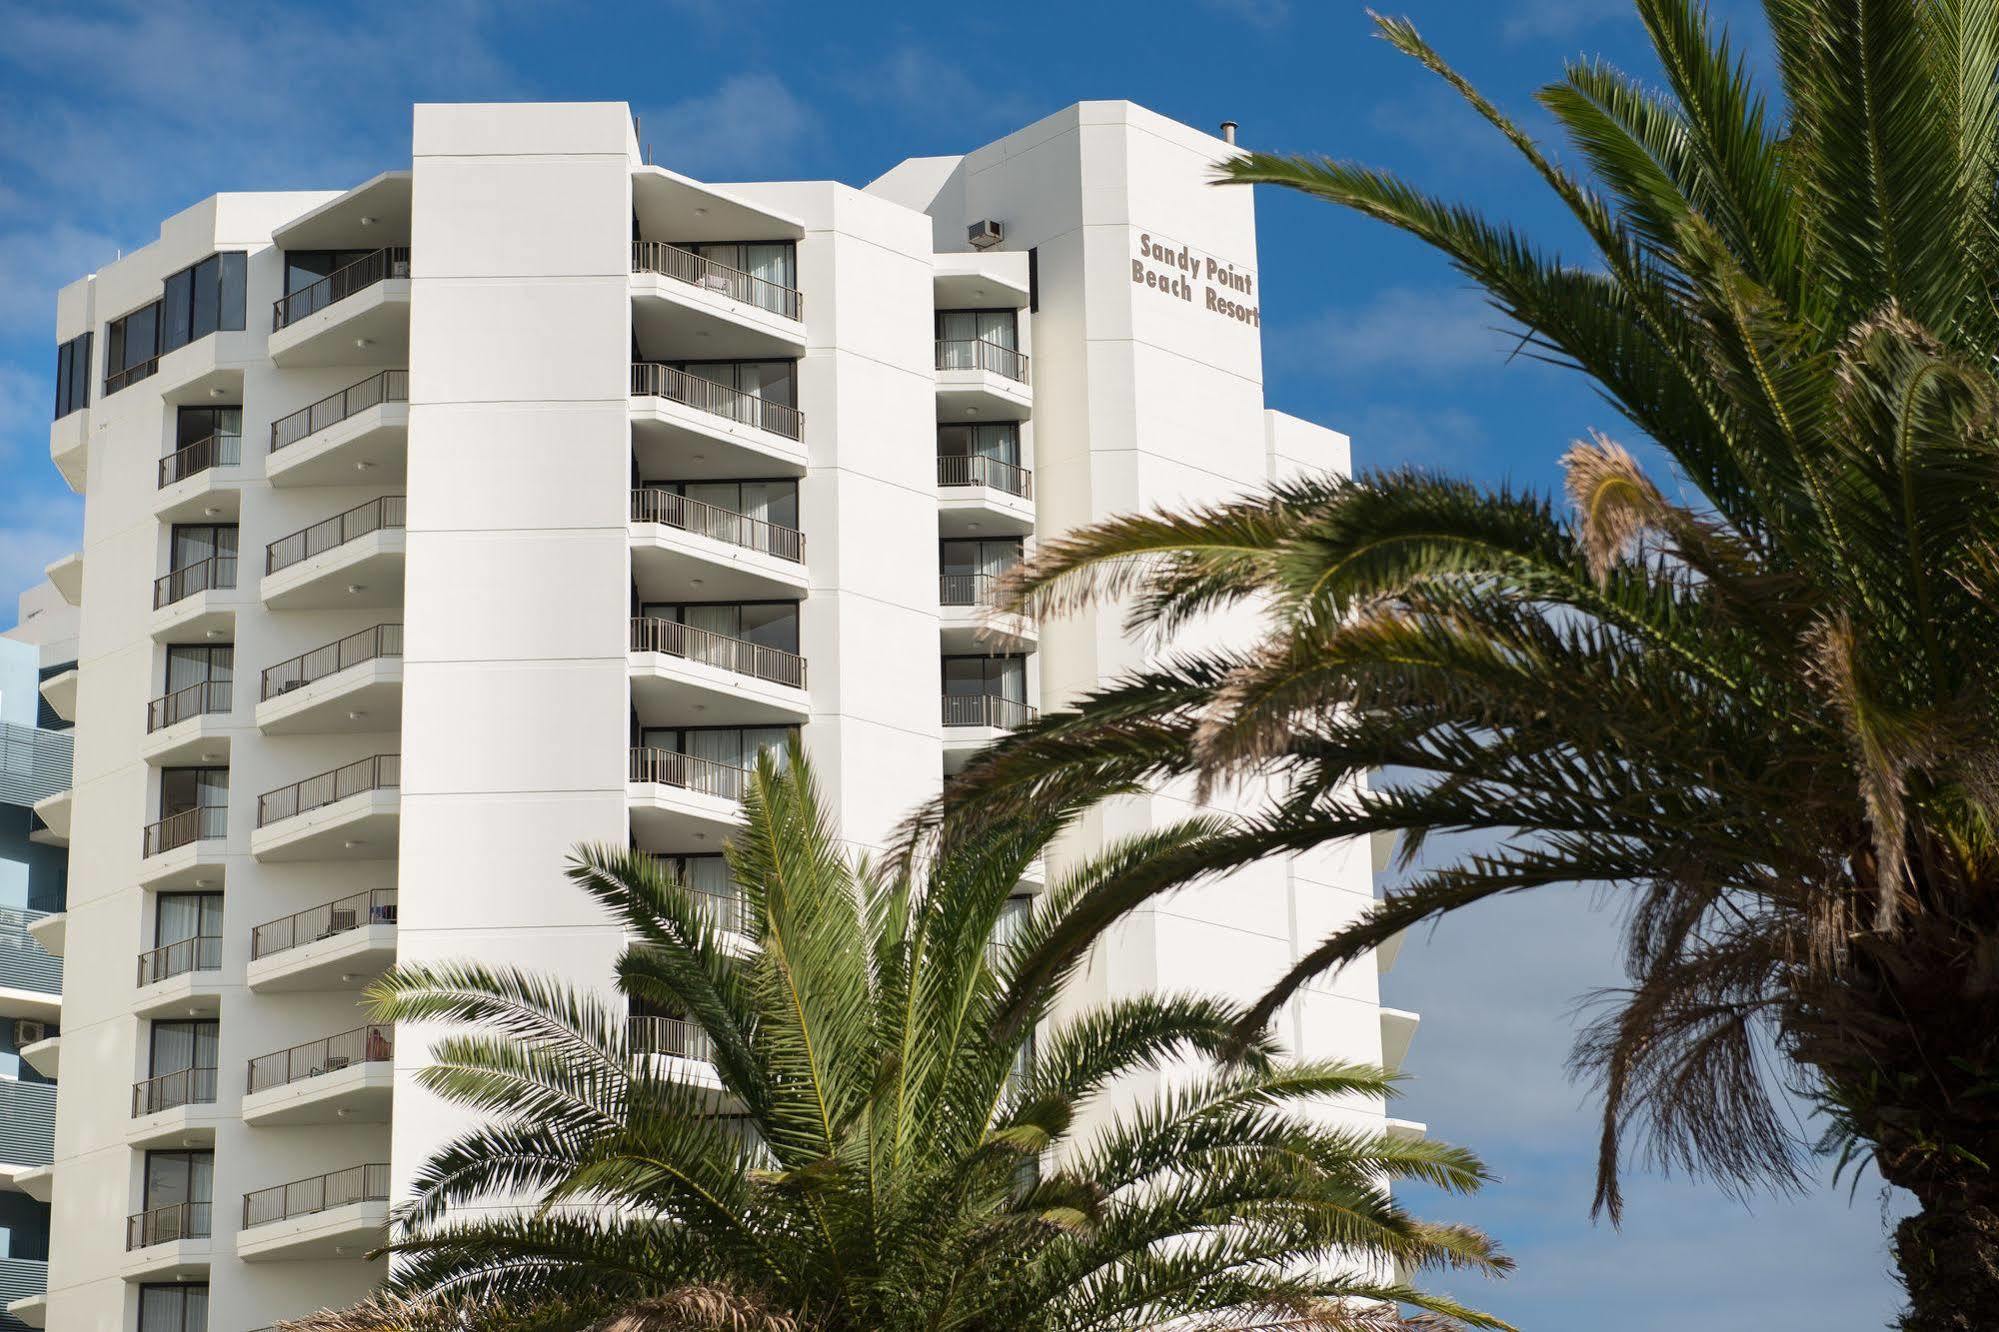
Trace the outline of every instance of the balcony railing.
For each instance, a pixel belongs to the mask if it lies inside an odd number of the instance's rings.
[[[56,731],[10,722],[0,722],[0,804],[29,806],[47,797],[69,789],[72,785],[74,737],[71,731]]]
[[[51,913],[32,909],[0,907],[0,989],[22,990],[57,996],[61,990],[63,967],[62,960],[46,952],[28,931],[30,925],[46,917]]]
[[[713,1060],[713,1045],[707,1033],[692,1023],[673,1017],[633,1015],[627,1018],[627,1042],[630,1049],[637,1053],[669,1056],[706,1062]]]
[[[273,422],[271,426],[270,452],[277,452],[372,407],[388,402],[406,402],[408,398],[408,370],[390,369],[378,373]]]
[[[248,1060],[247,1092],[252,1094],[335,1072],[360,1064],[387,1062],[393,1057],[394,1027],[375,1023]]]
[[[147,733],[151,734],[197,716],[212,714],[227,714],[232,710],[232,681],[210,679],[187,686],[148,702]]]
[[[370,660],[402,656],[403,625],[399,624],[382,624],[321,646],[265,670],[261,678],[261,699],[268,700]]]
[[[707,413],[791,439],[803,440],[803,415],[798,409],[692,375],[674,367],[657,363],[633,362],[631,394],[668,399]]]
[[[947,727],[977,727],[1012,730],[1033,721],[1039,715],[1035,708],[1021,701],[990,695],[947,695],[942,697],[942,724]]]
[[[669,526],[742,548],[758,551],[792,562],[802,562],[804,538],[799,530],[762,521],[664,489],[649,488],[632,491],[631,522]]]
[[[936,343],[936,370],[971,370],[987,372],[1024,384],[1028,383],[1028,357],[1016,349],[984,339],[939,339]]]
[[[715,262],[682,248],[662,242],[635,241],[633,247],[633,272],[659,274],[752,305],[795,321],[802,317],[802,296],[796,290]]]
[[[388,1201],[391,1169],[387,1163],[354,1166],[303,1180],[246,1193],[243,1198],[243,1229],[318,1213],[357,1202]]]
[[[272,574],[379,530],[402,529],[405,524],[405,496],[393,495],[379,497],[270,543],[266,551],[266,574]]]
[[[367,757],[259,796],[257,826],[261,828],[367,791],[395,789],[399,787],[400,757],[397,753]]]
[[[149,857],[165,853],[200,840],[219,839],[226,836],[226,805],[217,804],[197,806],[166,817],[143,829],[143,856]]]
[[[630,623],[630,646],[633,653],[657,653],[694,661],[736,674],[802,689],[806,682],[806,660],[797,654],[669,620],[654,618],[634,618]]]
[[[254,927],[251,942],[251,959],[255,960],[375,924],[396,924],[398,917],[398,890],[379,889],[334,900]]]
[[[994,604],[996,591],[1002,575],[987,573],[955,573],[940,575],[940,605],[948,607],[989,607]]]
[[[410,273],[410,251],[408,247],[390,247],[373,252],[274,302],[272,331],[276,332],[344,298],[390,278],[407,278]]]
[[[1033,498],[1031,473],[1025,468],[999,459],[981,455],[939,455],[938,460],[938,484],[942,487],[986,487],[1027,499]]]
[[[211,1237],[211,1202],[189,1202],[170,1205],[133,1215],[128,1220],[126,1243],[128,1251],[186,1239],[206,1239]]]
[[[160,459],[157,487],[162,489],[187,478],[216,467],[235,466],[241,464],[241,439],[238,433],[217,433],[179,449]]]
[[[157,355],[127,368],[107,375],[104,382],[103,395],[107,396],[135,383],[150,377],[157,372],[159,359]]]
[[[212,1067],[195,1067],[159,1075],[134,1084],[132,1116],[136,1118],[186,1106],[212,1104],[216,1102],[217,1070]]]
[[[138,958],[137,983],[140,987],[198,971],[216,971],[221,967],[222,938],[214,935],[202,935],[168,944],[140,954]]]
[[[213,556],[170,571],[155,581],[153,605],[156,610],[204,591],[235,588],[237,581],[237,558],[234,554]]]
[[[675,751],[641,747],[630,750],[629,780],[634,783],[668,785],[733,801],[742,800],[749,774],[747,769]]]
[[[51,1164],[56,1092],[54,1084],[0,1079],[0,1163],[14,1167],[37,1168]]]

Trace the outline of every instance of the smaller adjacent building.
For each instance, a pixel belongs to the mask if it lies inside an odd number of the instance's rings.
[[[71,722],[76,653],[76,608],[55,584],[47,581],[21,596],[18,624],[0,637],[0,1332],[43,1326],[49,1237],[50,1172],[60,1040],[62,965],[60,954],[66,895],[68,811],[72,769]]]

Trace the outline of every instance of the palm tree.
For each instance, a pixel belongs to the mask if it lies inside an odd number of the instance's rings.
[[[1055,614],[1092,600],[1124,600],[1135,626],[1168,636],[1190,619],[1235,603],[1270,607],[1268,636],[1235,652],[1181,652],[1041,721],[973,766],[946,799],[960,837],[1011,807],[1191,773],[1211,783],[1276,770],[1290,786],[1226,854],[1239,859],[1336,838],[1401,831],[1407,858],[1439,829],[1491,847],[1427,869],[1305,959],[1250,1016],[1252,1029],[1301,982],[1420,922],[1496,896],[1577,879],[1609,886],[1625,905],[1629,983],[1576,1050],[1604,1100],[1596,1205],[1618,1216],[1620,1155],[1694,1169],[1735,1188],[1797,1185],[1812,1146],[1871,1160],[1919,1204],[1893,1240],[1914,1330],[1999,1328],[1999,593],[1999,86],[1999,6],[1988,0],[1766,0],[1781,86],[1767,103],[1734,49],[1691,0],[1636,0],[1667,86],[1656,90],[1600,62],[1577,61],[1538,95],[1581,165],[1563,168],[1401,21],[1378,21],[1382,35],[1464,96],[1567,209],[1594,252],[1566,263],[1522,233],[1377,171],[1329,159],[1249,154],[1219,167],[1223,182],[1281,184],[1382,221],[1439,249],[1522,334],[1525,352],[1581,372],[1662,454],[1674,477],[1662,485],[1620,445],[1593,433],[1565,455],[1568,512],[1539,496],[1408,470],[1293,483],[1236,504],[1116,519],[1051,543],[1014,577],[1012,606]],[[1828,1116],[1824,1143],[1801,1141],[1767,1092],[1771,1072],[1803,1090]],[[1081,942],[1052,940],[1040,966]]]
[[[744,909],[733,930],[653,857],[616,847],[580,850],[570,871],[629,931],[614,1002],[520,971],[471,963],[400,968],[371,992],[379,1020],[467,1027],[435,1042],[421,1085],[487,1120],[437,1150],[417,1175],[387,1251],[396,1258],[386,1299],[292,1325],[303,1332],[442,1328],[859,1332],[1270,1328],[1502,1327],[1498,1322],[1392,1275],[1442,1265],[1499,1273],[1510,1265],[1474,1230],[1417,1221],[1390,1200],[1386,1185],[1411,1178],[1456,1191],[1477,1188],[1485,1172],[1464,1150],[1353,1127],[1328,1103],[1379,1104],[1392,1080],[1368,1066],[1283,1060],[1264,1038],[1226,1068],[1213,1062],[1244,1015],[1228,1003],[1177,994],[1126,1001],[1039,1032],[1067,974],[1020,979],[1012,961],[1066,918],[1069,903],[1119,881],[1148,881],[1171,852],[1199,850],[1215,828],[1194,822],[1115,847],[1057,882],[1030,914],[1013,904],[1023,874],[1068,817],[1041,817],[931,863],[921,879],[850,860],[831,831],[807,764],[794,750],[787,765],[762,760],[727,857]],[[1170,1065],[1183,1070],[1164,1091],[1119,1114],[1113,1089]]]

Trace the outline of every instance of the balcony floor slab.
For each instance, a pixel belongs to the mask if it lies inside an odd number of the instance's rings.
[[[140,742],[140,757],[155,766],[176,766],[197,762],[207,765],[227,765],[232,734],[241,728],[235,724],[230,713],[201,713],[147,734]]]
[[[209,1271],[213,1255],[212,1241],[206,1237],[195,1239],[185,1239],[147,1246],[126,1252],[121,1268],[121,1274],[127,1282],[140,1282],[159,1279],[203,1279]]]
[[[404,365],[408,364],[411,281],[406,278],[390,278],[370,285],[268,334],[267,352],[271,360],[281,368],[356,365]]]
[[[956,655],[1030,652],[1038,642],[1038,629],[1034,621],[1018,614],[998,613],[978,606],[944,606],[940,617],[940,646],[945,653]]]
[[[259,587],[260,599],[268,609],[332,609],[393,607],[402,605],[406,542],[404,530],[398,528],[373,531],[263,577]]]
[[[256,709],[256,725],[263,734],[321,734],[399,732],[402,712],[403,660],[399,657],[384,657],[361,662],[260,701]]]
[[[251,855],[261,863],[311,860],[377,860],[395,858],[398,848],[400,796],[396,789],[364,791],[254,830],[251,837]]]
[[[192,522],[204,519],[233,522],[240,516],[242,491],[255,479],[249,469],[240,465],[210,467],[159,489],[152,504],[155,517],[162,522]]]
[[[156,891],[165,891],[198,886],[220,886],[224,880],[229,856],[225,839],[205,838],[141,859],[137,877],[138,886]]]
[[[746,547],[737,546],[666,524],[634,522],[630,530],[633,577],[640,601],[668,601],[684,596],[692,586],[703,600],[763,600],[804,596],[809,583],[805,564]]]
[[[372,1061],[355,1063],[245,1095],[240,1106],[243,1122],[260,1126],[343,1123],[388,1123],[393,1103],[394,1067],[389,1061]]]
[[[151,637],[158,642],[194,642],[205,638],[220,642],[232,641],[236,607],[243,601],[235,589],[216,588],[194,593],[153,611],[150,624]]]
[[[630,275],[634,329],[640,344],[664,359],[795,359],[803,354],[807,340],[805,324],[727,294],[658,273],[642,272]]]
[[[356,990],[388,969],[396,961],[397,931],[394,923],[376,922],[341,931],[252,960],[246,970],[246,985],[256,993],[275,993]]]
[[[936,371],[937,407],[939,420],[949,422],[962,420],[1019,421],[1027,419],[1032,414],[1033,394],[1028,385],[988,371],[973,369],[950,369]]]
[[[801,722],[810,717],[810,701],[806,690],[729,671],[700,662],[663,653],[635,652],[630,657],[630,683],[633,708],[642,726],[683,726],[709,724],[760,725]]]
[[[214,1102],[174,1107],[131,1119],[124,1132],[127,1145],[136,1149],[213,1146],[217,1124],[225,1119]]]
[[[407,470],[408,403],[384,401],[267,455],[265,463],[265,478],[273,488],[367,484],[403,480]]]
[[[804,476],[809,454],[804,443],[666,398],[639,395],[631,398],[632,443],[642,476],[691,480],[754,476]]]
[[[389,1205],[385,1200],[350,1203],[312,1214],[264,1223],[237,1231],[236,1254],[244,1262],[359,1257],[378,1245],[386,1235]]]
[[[982,486],[938,486],[939,535],[946,538],[1032,535],[1037,523],[1034,501],[995,488]]]
[[[664,853],[719,852],[724,841],[744,826],[745,818],[740,801],[661,783],[632,782],[628,784],[628,801],[634,843],[644,849]]]
[[[140,1018],[213,1017],[219,1013],[221,971],[196,971],[168,978],[137,988],[132,1011]]]

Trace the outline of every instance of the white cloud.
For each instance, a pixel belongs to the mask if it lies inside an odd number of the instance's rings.
[[[1629,0],[1523,0],[1504,21],[1501,28],[1502,36],[1509,41],[1569,38],[1603,23],[1631,19],[1635,13]]]
[[[764,71],[732,74],[711,91],[641,114],[643,134],[658,165],[695,175],[725,169],[732,178],[749,178],[761,171],[780,169],[796,161],[818,132],[817,116],[777,77]]]
[[[1460,472],[1468,469],[1471,457],[1486,441],[1486,433],[1477,419],[1466,411],[1451,407],[1414,408],[1392,403],[1368,403],[1356,409],[1338,412],[1331,418],[1336,427],[1350,436],[1356,466],[1369,469],[1385,469],[1409,465]]]
[[[962,66],[925,47],[906,43],[891,49],[879,62],[853,72],[843,83],[849,95],[861,103],[889,105],[928,124],[947,119],[968,128],[983,125],[1019,126],[1033,120],[1036,106],[1022,93],[1006,88],[986,88]],[[977,88],[977,94],[968,96],[967,90]]]
[[[1439,377],[1500,368],[1519,340],[1503,331],[1504,319],[1471,290],[1392,287],[1377,292],[1359,307],[1330,310],[1300,326],[1285,330],[1268,340],[1269,357],[1289,371],[1338,377],[1374,379],[1383,375]]]

